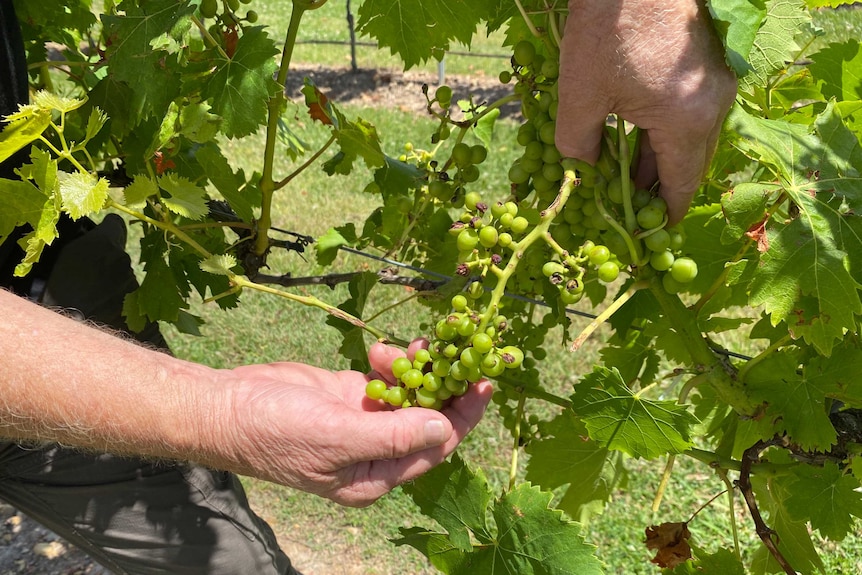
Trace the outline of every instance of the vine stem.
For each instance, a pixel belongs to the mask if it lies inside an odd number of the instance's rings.
[[[172,222],[168,221],[154,219],[142,213],[127,207],[109,199],[105,207],[116,209],[136,219],[143,221],[175,236],[187,244],[205,258],[211,258],[212,254]]]
[[[628,232],[633,233],[637,227],[637,222],[632,203],[631,176],[630,177],[631,165],[631,158],[629,146],[625,128],[625,120],[617,116],[617,130],[619,154],[618,160],[620,165],[621,188],[626,225]]]
[[[738,528],[736,520],[735,509],[736,504],[735,497],[735,490],[733,485],[728,476],[727,470],[718,468],[716,472],[727,488],[729,513],[729,520],[733,537],[735,554],[737,559],[741,561],[742,557],[740,546]]]
[[[309,159],[296,169],[296,170],[274,185],[274,191],[284,188],[288,184],[312,164],[334,143],[336,139],[335,135],[332,135],[322,147],[312,155]]]
[[[523,416],[526,399],[526,395],[522,392],[520,396],[516,412],[515,426],[513,432],[513,436],[514,440],[509,477],[509,483],[508,490],[510,491],[514,488],[517,478],[518,463],[520,447],[520,443],[521,421]]]
[[[527,26],[530,31],[535,37],[540,38],[543,36],[541,32],[538,31],[522,4],[521,0],[515,0],[515,3]]]
[[[577,351],[597,328],[605,322],[640,290],[648,286],[648,282],[638,281],[631,286],[598,316],[590,322],[584,330],[576,337],[571,346],[570,351]]]
[[[601,186],[596,186],[594,190],[594,197],[597,208],[602,216],[611,227],[620,234],[629,250],[632,261],[643,266],[645,262],[642,262],[640,252],[630,233],[617,222],[615,217],[610,214],[605,207],[601,195]],[[623,192],[624,198],[627,192]]]
[[[332,315],[366,331],[383,343],[389,343],[406,348],[410,343],[369,325],[358,318],[313,296],[303,296],[256,283],[243,276],[232,274],[228,277],[232,284],[241,288],[246,288],[274,295],[309,306],[318,308]]]

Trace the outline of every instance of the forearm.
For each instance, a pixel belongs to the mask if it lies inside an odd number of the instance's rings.
[[[217,382],[219,372],[151,350],[37,306],[0,289],[0,436],[21,441],[57,442],[86,449],[144,456],[204,460],[214,458],[214,425],[224,414],[216,413],[229,404]]]

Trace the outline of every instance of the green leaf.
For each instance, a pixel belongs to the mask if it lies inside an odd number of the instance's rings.
[[[0,162],[5,161],[14,154],[39,138],[51,123],[51,112],[29,108],[30,112],[25,115],[15,115],[17,119],[11,120],[0,134]]]
[[[169,193],[170,197],[163,197],[162,202],[170,211],[193,220],[202,219],[208,212],[208,208],[204,190],[185,178],[174,174],[169,174],[159,178],[159,187]]]
[[[38,221],[47,198],[45,193],[28,181],[0,179],[0,216],[0,244],[17,226]]]
[[[792,61],[797,55],[800,49],[795,39],[810,18],[805,8],[803,0],[766,0],[764,4],[767,12],[766,18],[758,29],[748,57],[752,71],[739,80],[740,89],[749,90],[756,86],[762,86],[772,74],[784,68],[786,63]],[[742,33],[743,39],[747,35]],[[745,42],[739,44],[744,46]]]
[[[343,334],[343,341],[338,352],[344,357],[351,360],[351,369],[364,372],[370,371],[370,366],[368,360],[368,352],[364,336],[364,330],[344,319],[331,315],[326,320],[327,325],[333,326]],[[350,297],[338,307],[354,317],[361,318],[370,292],[377,283],[378,279],[377,274],[370,272],[364,272],[356,275],[348,284]]]
[[[858,376],[862,371],[862,348],[858,336],[847,335],[835,349],[829,358],[820,356],[811,359],[804,367],[804,375],[807,381],[822,391],[824,395],[839,400],[852,407],[862,407],[862,380]]]
[[[840,469],[836,463],[827,460],[822,467],[807,465],[795,467],[794,472],[796,480],[788,485],[789,496],[784,503],[790,516],[799,521],[810,521],[812,527],[818,530],[825,537],[834,541],[840,541],[849,533],[854,531],[855,518],[862,517],[862,496],[857,490],[861,487],[858,479]]]
[[[375,127],[370,123],[360,118],[353,120],[348,119],[338,108],[332,106],[334,117],[333,133],[341,151],[324,165],[324,169],[329,176],[338,173],[344,175],[349,174],[357,158],[362,158],[369,168],[378,168],[386,165],[386,158],[380,146],[380,139]]]
[[[715,554],[708,554],[696,549],[696,555],[698,559],[698,570],[695,572],[699,575],[746,575],[745,567],[733,551],[726,549],[719,549]]]
[[[471,2],[467,0],[365,0],[358,9],[357,29],[363,34],[371,36],[377,40],[380,47],[388,47],[392,54],[399,54],[407,69],[433,58],[441,59],[444,52],[449,49],[451,41],[456,41],[468,47],[481,20],[492,16],[493,2],[483,1]]]
[[[836,440],[836,432],[829,419],[825,401],[825,391],[817,383],[798,373],[800,361],[796,354],[788,352],[775,352],[750,369],[745,377],[745,382],[752,396],[767,403],[767,416],[773,422],[776,432],[785,432],[804,449],[817,449],[828,450]]]
[[[613,366],[620,371],[621,376],[627,384],[631,384],[640,377],[642,381],[652,381],[658,372],[660,358],[652,344],[653,340],[651,334],[641,329],[630,329],[632,330],[615,331],[608,343],[600,352],[603,364]]]
[[[246,222],[250,222],[254,219],[253,207],[259,204],[259,193],[257,196],[244,187],[245,183],[245,174],[241,171],[234,173],[228,161],[217,146],[213,144],[205,144],[196,150],[195,158],[204,172],[218,192],[227,200],[236,215]]]
[[[486,148],[490,148],[495,124],[501,113],[500,109],[496,108],[490,112],[483,115],[476,123],[473,128],[474,135],[483,143]],[[484,107],[480,107],[479,112],[481,112]]]
[[[201,261],[199,265],[201,270],[210,273],[217,275],[229,276],[233,274],[232,268],[238,265],[238,263],[235,257],[229,254],[221,254],[219,255],[213,255],[205,260]]]
[[[109,184],[105,178],[98,178],[88,173],[75,172],[70,174],[61,172],[59,176],[59,192],[62,199],[62,207],[75,220],[101,210],[108,196]]]
[[[567,486],[564,495],[556,506],[578,520],[585,521],[593,507],[588,504],[598,502],[602,505],[611,496],[612,478],[604,470],[614,467],[607,462],[609,450],[587,437],[587,429],[571,410],[566,410],[541,428],[541,438],[529,443],[526,450],[530,457],[527,464],[526,479],[549,490]]]
[[[862,99],[862,53],[859,42],[855,40],[849,40],[842,44],[833,43],[811,56],[812,63],[807,67],[813,78],[817,81],[822,94],[827,98],[833,98],[850,101]]]
[[[273,77],[278,67],[273,57],[279,52],[272,39],[268,37],[263,27],[246,27],[236,46],[234,54],[229,58],[219,55],[214,57],[214,62],[207,63],[206,76],[202,81],[201,92],[202,97],[211,102],[213,112],[223,119],[222,130],[230,139],[246,136],[257,130],[266,121],[268,100],[279,92],[279,88]]]
[[[618,370],[599,366],[580,381],[572,398],[574,411],[582,418],[591,438],[610,449],[624,452],[633,457],[650,459],[670,453],[681,453],[692,446],[689,428],[698,421],[684,406],[672,401],[656,401],[648,400],[630,390],[623,380]]]
[[[758,31],[766,16],[766,10],[762,3],[749,0],[708,0],[707,4],[725,47],[727,63],[740,77],[752,69],[748,59]]]
[[[330,265],[338,254],[339,248],[350,243],[337,228],[330,228],[325,234],[316,240],[315,246],[318,264],[325,266]]]
[[[145,206],[148,198],[156,195],[159,191],[158,187],[155,182],[145,175],[136,175],[132,183],[124,189],[124,197],[125,205],[134,208]]]
[[[455,547],[463,551],[471,551],[473,547],[471,533],[478,533],[485,542],[492,538],[486,523],[485,512],[491,501],[492,494],[486,478],[480,470],[475,473],[466,466],[456,453],[450,462],[445,462],[413,482],[403,485],[404,492],[410,496],[423,514],[437,521],[448,533],[448,538]]]

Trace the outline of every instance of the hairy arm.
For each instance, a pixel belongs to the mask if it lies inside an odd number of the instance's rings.
[[[365,398],[366,375],[352,371],[333,372],[298,363],[279,363],[218,370],[194,364],[148,349],[64,317],[0,290],[0,413],[0,436],[20,441],[58,442],[79,448],[148,457],[187,460],[284,484],[324,496],[346,505],[367,505],[404,481],[415,478],[443,460],[480,420],[491,394],[490,384],[483,381],[441,413],[419,408],[392,410]],[[372,364],[384,377],[393,357],[404,352],[377,343],[369,355]]]

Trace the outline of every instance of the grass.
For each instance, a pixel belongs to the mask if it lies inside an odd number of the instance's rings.
[[[398,535],[398,527],[416,525],[430,526],[399,488],[368,509],[349,509],[295,490],[255,480],[245,480],[251,501],[260,514],[273,525],[283,546],[306,574],[426,574],[435,572],[418,553],[391,545],[385,540]],[[194,306],[206,319],[203,338],[190,338],[167,330],[174,351],[184,358],[222,368],[246,363],[291,360],[337,369],[348,367],[338,353],[339,333],[323,325],[324,313],[259,294],[246,293],[240,308],[223,314],[211,306]],[[626,489],[614,492],[612,504],[586,528],[588,540],[597,545],[607,573],[653,574],[658,572],[642,542],[644,527],[666,521],[684,521],[725,486],[706,467],[681,457],[659,513],[649,511],[665,462],[629,461]],[[315,168],[301,175],[289,188],[276,195],[276,226],[314,236],[343,221],[361,222],[378,204],[378,198],[362,191],[371,174],[359,164],[351,175],[332,180]],[[512,442],[493,408],[459,451],[474,466],[483,468],[497,491],[506,483]],[[587,348],[574,358],[558,344],[560,333],[549,335],[544,375],[548,387],[565,394],[579,374],[588,372],[596,358],[596,343],[608,335],[601,329]],[[385,135],[406,136],[422,147],[421,134],[431,134],[428,120],[398,110],[348,109],[348,114],[361,114],[379,128],[387,153],[398,155],[404,142]],[[727,498],[721,496],[690,524],[696,543],[708,549],[732,546]],[[348,39],[343,3],[330,2],[308,16],[300,41]],[[830,573],[862,573],[862,538],[851,536],[839,544],[817,540]],[[481,183],[486,192],[505,191],[504,169],[516,152],[502,145],[516,128],[512,122],[501,122],[498,128],[503,135],[485,171],[493,173]],[[406,339],[422,333],[422,310],[409,303],[388,314],[379,326]],[[293,61],[341,67],[349,64],[347,47],[301,43]],[[817,14],[817,24],[829,32],[829,38],[861,37],[862,22],[859,11]],[[226,143],[226,151],[237,167],[259,171],[262,136],[240,143]],[[293,252],[272,258],[273,271],[298,275],[321,273],[312,256],[306,261]],[[287,4],[258,0],[254,6],[264,22],[271,23],[275,37],[281,37],[286,26]],[[486,60],[447,58],[447,70],[453,73],[488,73]],[[756,548],[756,537],[738,500],[734,509],[746,553]],[[392,60],[375,49],[359,48],[360,67],[390,68]],[[393,287],[373,296],[368,309],[379,309],[406,297],[402,289]],[[326,136],[324,130],[307,122],[299,126],[300,134],[312,147],[322,144]],[[342,272],[364,265],[376,270],[376,264],[342,254],[331,269]],[[305,289],[336,304],[348,296],[345,287]],[[499,37],[488,40],[477,38],[475,49],[493,51],[499,44]],[[276,165],[276,174],[290,173],[294,165],[283,157]],[[726,344],[742,352],[743,340]],[[545,407],[534,403],[533,408],[551,415]]]

